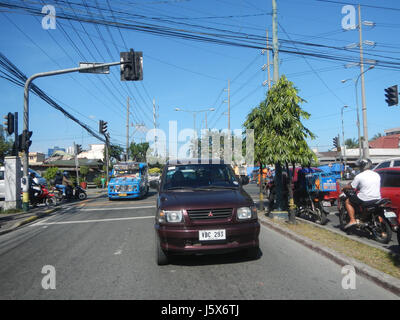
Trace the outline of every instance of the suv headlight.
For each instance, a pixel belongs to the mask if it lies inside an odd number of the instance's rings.
[[[157,219],[159,223],[166,223],[164,222],[173,223],[177,223],[182,222],[183,218],[183,214],[182,210],[174,211],[170,211],[160,210],[157,217],[159,219]]]
[[[253,207],[242,207],[237,209],[237,218],[240,220],[244,220],[253,219],[257,217],[257,211],[256,207],[252,206]]]

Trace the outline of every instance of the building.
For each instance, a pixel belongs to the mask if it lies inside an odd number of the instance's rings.
[[[43,163],[45,159],[45,155],[44,153],[36,152],[29,152],[29,164],[32,165],[42,164]]]
[[[47,156],[50,157],[52,156],[55,151],[61,151],[66,152],[65,148],[61,148],[57,146],[52,147],[54,148],[50,148],[49,147]]]
[[[400,134],[400,127],[399,127],[397,128],[396,128],[385,130],[384,131],[386,134],[386,136],[395,135]]]
[[[84,158],[88,159],[97,160],[104,160],[104,155],[105,145],[103,144],[90,144],[89,146],[89,150],[81,152],[78,156],[79,159],[84,159]]]

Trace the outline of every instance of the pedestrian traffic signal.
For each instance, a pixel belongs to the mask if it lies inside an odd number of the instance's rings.
[[[107,122],[106,122],[102,120],[100,120],[99,123],[99,131],[101,134],[105,134],[107,131]]]
[[[399,86],[395,85],[385,89],[383,90],[386,92],[385,97],[386,97],[385,101],[387,102],[388,106],[398,105],[398,99],[399,95],[398,91],[398,87]]]
[[[18,150],[21,151],[29,151],[29,147],[31,146],[32,142],[30,139],[33,133],[34,132],[30,131],[24,130],[18,137]]]
[[[135,52],[131,48],[129,52],[120,52],[120,59],[121,63],[120,67],[121,81],[136,81],[143,80],[143,53],[138,51],[139,52]]]
[[[13,113],[9,112],[6,116],[2,117],[7,120],[6,121],[2,123],[7,127],[5,127],[5,131],[10,135],[13,133],[14,133],[15,128],[14,125],[15,118]]]

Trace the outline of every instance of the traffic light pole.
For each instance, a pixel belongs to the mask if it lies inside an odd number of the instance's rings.
[[[29,91],[30,85],[35,78],[45,77],[63,74],[82,71],[97,70],[95,69],[101,70],[101,68],[119,65],[129,62],[123,62],[119,61],[115,62],[81,67],[66,69],[52,71],[34,74],[26,80],[24,90],[24,132],[29,132]],[[23,193],[22,206],[24,211],[29,211],[29,188],[28,177],[29,155],[29,147],[23,146],[23,154]]]

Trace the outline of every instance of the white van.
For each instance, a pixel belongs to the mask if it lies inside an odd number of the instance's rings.
[[[4,182],[5,177],[4,166],[3,166],[1,167],[0,168],[0,200],[4,199],[5,197],[5,180]],[[35,183],[47,186],[47,183],[46,179],[41,176],[38,172],[34,170],[29,168],[29,173],[35,173],[36,177],[34,180]],[[22,172],[22,167],[21,170]]]

